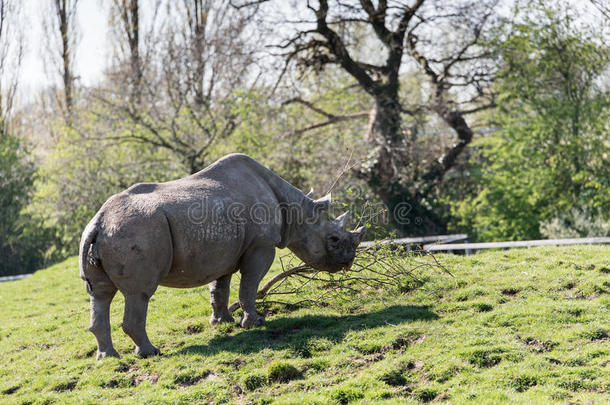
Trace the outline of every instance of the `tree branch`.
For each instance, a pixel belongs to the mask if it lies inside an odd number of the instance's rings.
[[[327,40],[328,48],[337,58],[338,63],[360,83],[367,92],[371,94],[375,93],[377,87],[374,81],[360,65],[353,60],[343,42],[337,33],[329,27],[326,21],[328,10],[328,4],[327,0],[319,0],[320,9],[316,9],[308,5],[309,8],[313,10],[316,16],[317,28],[316,30]]]
[[[370,112],[360,112],[356,113],[336,116],[335,115],[331,116],[328,120],[320,122],[315,123],[299,129],[291,131],[288,131],[282,134],[281,137],[285,137],[297,135],[313,130],[340,122],[356,119],[366,118],[370,118]]]

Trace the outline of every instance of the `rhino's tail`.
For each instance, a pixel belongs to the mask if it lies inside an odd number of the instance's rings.
[[[98,216],[96,215],[86,227],[82,235],[79,250],[79,263],[80,277],[87,282],[85,270],[88,269],[96,268],[103,271],[96,243],[96,239],[98,234],[99,229]]]

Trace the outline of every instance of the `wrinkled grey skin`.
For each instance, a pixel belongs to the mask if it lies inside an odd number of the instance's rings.
[[[91,299],[91,321],[89,329],[95,336],[98,344],[97,358],[119,355],[113,347],[110,333],[109,308],[116,291],[120,290],[126,299],[122,329],[136,344],[135,352],[143,357],[161,353],[149,340],[145,328],[148,301],[159,285],[181,288],[196,287],[209,283],[212,308],[211,324],[234,321],[228,310],[229,290],[232,274],[239,270],[241,274],[239,301],[244,314],[241,324],[244,328],[262,325],[264,319],[255,312],[255,301],[259,283],[273,262],[276,247],[287,247],[305,262],[316,269],[333,272],[349,267],[354,259],[356,248],[365,233],[364,228],[349,232],[344,230],[347,213],[332,222],[324,218],[323,211],[329,208],[330,196],[315,201],[248,156],[233,153],[221,159],[202,171],[182,179],[163,183],[147,183],[137,184],[108,199],[83,232],[80,248],[80,273]]]

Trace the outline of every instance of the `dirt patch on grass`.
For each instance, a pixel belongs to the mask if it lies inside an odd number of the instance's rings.
[[[405,348],[413,344],[420,343],[426,339],[427,335],[425,334],[413,334],[415,335],[404,336],[400,336],[395,339],[394,340],[391,345],[391,348],[397,350]],[[386,352],[390,347],[384,346]]]
[[[152,384],[156,384],[160,377],[160,374],[156,373],[152,373],[150,374],[133,375],[131,378],[133,387],[134,386],[136,386],[145,381],[149,381]]]
[[[538,353],[549,352],[553,350],[559,343],[549,340],[544,341],[530,337],[522,338],[518,336],[517,337],[521,342],[521,343],[526,346],[531,350]]]
[[[240,369],[247,364],[244,360],[235,358],[237,359],[220,361],[219,363],[225,365],[232,366],[235,370],[239,370]]]
[[[211,374],[207,371],[203,373],[196,373],[188,372],[177,375],[174,379],[174,383],[179,386],[184,388],[185,387],[191,386],[196,384],[203,379],[208,377]]]
[[[199,324],[196,324],[192,325],[188,325],[186,328],[185,332],[188,334],[197,334],[202,332],[204,328],[203,325]]]
[[[131,363],[129,363],[121,362],[114,370],[115,372],[130,373],[136,372],[139,369]]]

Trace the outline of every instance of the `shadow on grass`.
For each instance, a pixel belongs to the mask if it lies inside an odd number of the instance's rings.
[[[334,343],[340,342],[348,332],[361,330],[390,325],[395,325],[418,320],[433,320],[438,319],[438,315],[430,310],[428,306],[406,305],[395,305],[376,312],[340,316],[308,315],[291,318],[281,318],[266,322],[265,326],[259,328],[244,330],[234,335],[223,335],[214,337],[207,345],[193,345],[185,347],[171,355],[197,354],[209,356],[224,351],[241,353],[245,354],[257,352],[265,349],[280,350],[305,344],[311,338],[323,337]]]

